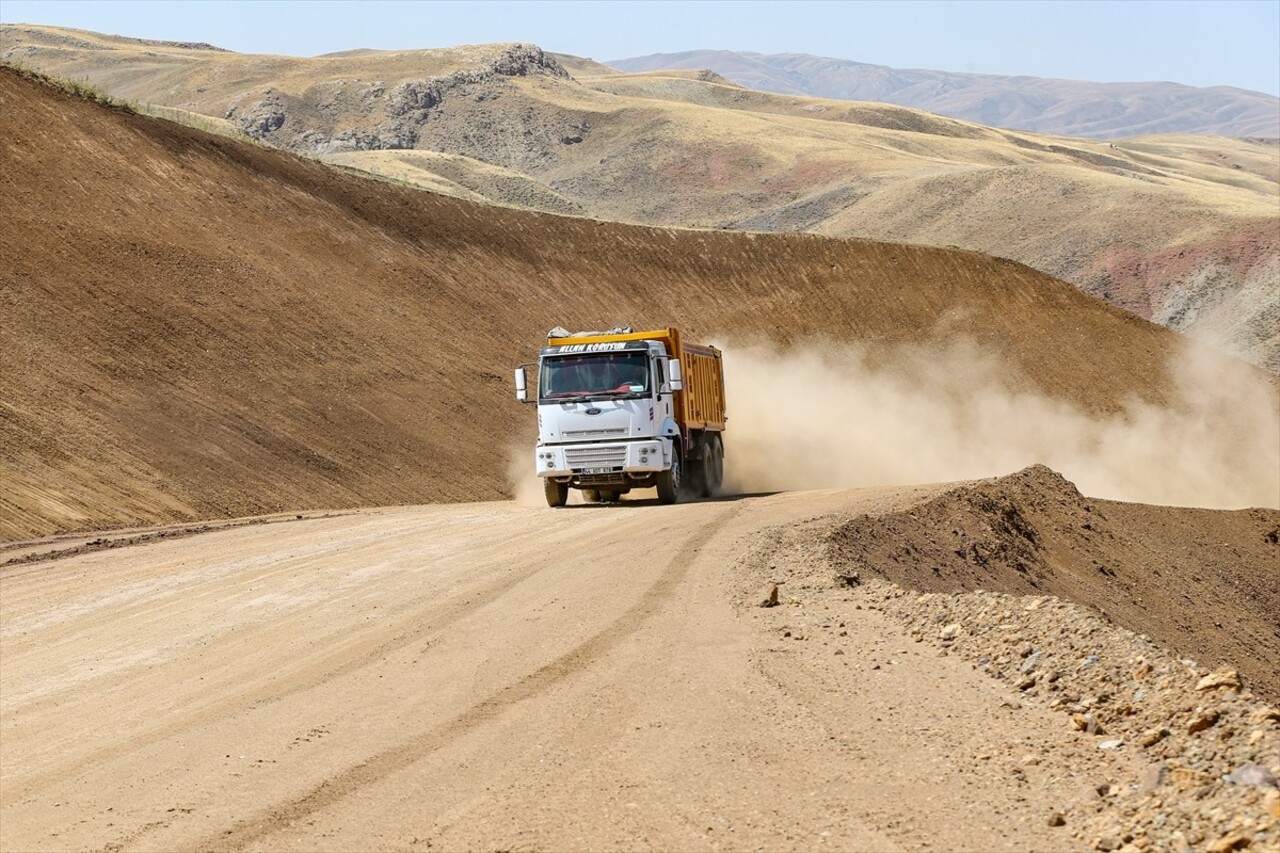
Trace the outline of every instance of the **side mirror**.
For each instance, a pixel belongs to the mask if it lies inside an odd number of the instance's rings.
[[[670,376],[669,384],[673,391],[679,391],[683,389],[681,365],[679,361],[675,359],[671,359],[668,365]]]
[[[527,402],[527,375],[524,367],[515,368],[514,374],[515,380],[515,396],[518,401],[523,402]]]

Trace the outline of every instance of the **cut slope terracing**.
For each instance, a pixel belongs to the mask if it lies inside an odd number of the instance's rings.
[[[1177,401],[1171,361],[1196,349],[1177,336],[1019,264],[969,253],[887,243],[644,228],[495,208],[353,177],[296,156],[87,102],[0,69],[0,191],[5,201],[0,246],[0,536],[16,539],[76,528],[252,514],[306,508],[495,498],[506,494],[507,446],[528,431],[533,414],[512,402],[508,367],[529,359],[547,328],[680,323],[695,337],[764,338],[781,347],[820,338],[861,342],[872,354],[933,339],[943,321],[1001,363],[1001,382],[1087,413],[1115,414],[1136,398],[1161,407]],[[1250,371],[1223,358],[1222,375]]]

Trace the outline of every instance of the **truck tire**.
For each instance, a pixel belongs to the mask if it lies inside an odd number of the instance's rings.
[[[663,504],[674,504],[679,501],[682,485],[682,466],[679,452],[674,450],[670,469],[657,473],[656,483],[659,500]]]
[[[707,480],[708,486],[708,496],[713,496],[719,494],[723,486],[724,461],[724,449],[721,437],[717,434],[711,437],[709,445]]]
[[[544,492],[548,506],[554,508],[562,507],[566,505],[568,494],[568,485],[557,481],[551,478],[544,478]]]
[[[599,501],[605,503],[610,503],[617,502],[620,497],[620,492],[616,490],[601,490],[599,493]]]
[[[602,498],[602,493],[595,489],[583,489],[582,493],[584,501],[591,503],[601,502]]]
[[[688,474],[688,488],[693,495],[700,498],[707,498],[713,495],[711,480],[712,473],[711,466],[712,447],[709,439],[703,446],[697,459],[692,462]]]

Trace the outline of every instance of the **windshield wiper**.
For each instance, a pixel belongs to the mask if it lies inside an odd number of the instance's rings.
[[[548,395],[544,400],[557,403],[566,403],[579,402],[589,400],[597,396],[591,393],[582,393],[578,394],[558,394]]]

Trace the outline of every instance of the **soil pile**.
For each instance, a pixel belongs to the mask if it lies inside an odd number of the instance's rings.
[[[744,612],[771,603],[767,593],[777,590],[778,614],[764,617],[785,640],[807,639],[805,655],[823,654],[867,611],[888,614],[939,655],[958,655],[1011,690],[1010,710],[1048,709],[1092,748],[1096,761],[1050,749],[997,757],[1016,782],[1056,772],[1062,793],[1079,784],[1087,795],[1063,800],[1044,817],[1078,842],[1100,850],[1269,848],[1280,842],[1280,682],[1274,666],[1280,655],[1279,511],[1216,512],[1090,500],[1051,470],[1037,466],[1007,477],[907,495],[888,513],[826,514],[756,535],[752,556],[731,572]],[[903,648],[891,657],[859,662],[864,670],[896,667],[907,653]]]
[[[1230,667],[1212,669],[1169,653],[1168,647],[1098,617],[1086,608],[1055,597],[985,593],[916,595],[884,581],[873,581],[854,598],[904,621],[916,637],[970,660],[981,671],[1010,685],[1030,704],[1047,705],[1100,751],[1121,750],[1141,756],[1140,773],[1100,778],[1092,787],[1097,796],[1057,814],[1076,837],[1101,850],[1132,848],[1229,850],[1254,844],[1261,850],[1280,842],[1280,709],[1252,691],[1249,680]],[[1269,698],[1276,697],[1274,670],[1268,673]],[[1251,563],[1246,568],[1257,573],[1265,564]]]
[[[990,591],[1022,595],[1051,595],[1081,603],[1187,657],[1218,663],[1235,662],[1253,683],[1280,699],[1280,578],[1280,512],[1268,509],[1228,511],[1165,507],[1087,499],[1070,483],[1047,467],[1035,466],[1011,476],[961,486],[905,512],[849,519],[825,536],[826,557],[838,572],[881,577],[907,588],[928,592]]]

